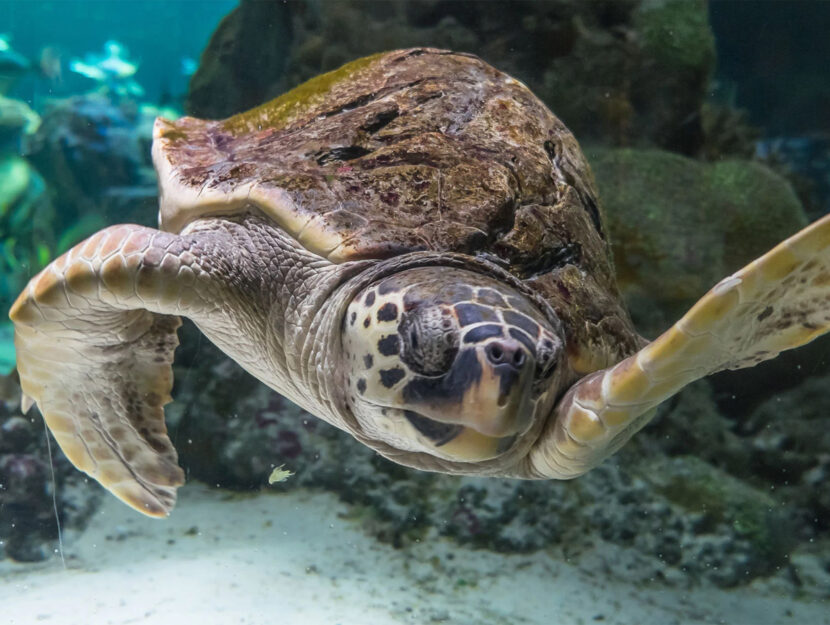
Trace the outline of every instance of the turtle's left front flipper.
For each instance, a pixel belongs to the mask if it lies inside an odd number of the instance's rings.
[[[533,477],[570,478],[585,473],[613,453],[650,420],[656,406],[695,380],[720,370],[749,367],[776,356],[779,352],[800,346],[830,330],[830,216],[825,216],[715,286],[672,327],[637,353],[616,365],[583,378],[563,397],[528,458],[527,473]]]
[[[118,225],[102,230],[57,259],[29,282],[9,313],[15,325],[18,370],[24,395],[37,403],[50,430],[70,461],[127,503],[149,516],[165,516],[174,505],[176,489],[185,480],[174,448],[167,435],[162,406],[170,400],[173,353],[178,342],[176,335],[181,313],[198,319],[211,313],[211,293],[220,279],[202,267],[187,238],[135,225]],[[215,266],[222,259],[208,258]]]

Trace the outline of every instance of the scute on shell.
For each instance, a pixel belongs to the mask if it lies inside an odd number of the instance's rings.
[[[562,123],[523,85],[473,56],[429,49],[412,49],[367,57],[312,80],[262,106],[220,122],[186,117],[175,122],[156,120],[153,154],[160,180],[160,228],[176,232],[195,219],[211,213],[231,213],[253,206],[263,211],[310,250],[335,262],[364,258],[381,258],[415,250],[477,252],[513,227],[516,210],[528,204],[555,204],[573,187],[579,197],[595,197],[589,171],[574,138]],[[597,228],[602,229],[598,215],[593,216]]]

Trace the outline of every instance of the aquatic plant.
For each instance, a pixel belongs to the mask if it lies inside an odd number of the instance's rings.
[[[40,116],[25,103],[19,100],[5,97],[0,94],[0,153],[18,154],[24,151],[28,138],[32,136],[40,126],[41,120]]]
[[[16,155],[0,155],[0,304],[3,311],[8,309],[17,292],[33,274],[40,270],[56,252],[52,230],[54,216],[43,179],[24,158]],[[9,373],[14,367],[14,348],[10,323],[3,323],[0,327],[0,376]]]

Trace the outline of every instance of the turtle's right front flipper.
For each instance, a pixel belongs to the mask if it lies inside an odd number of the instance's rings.
[[[167,435],[162,406],[170,400],[173,354],[177,343],[178,314],[200,315],[210,308],[204,298],[211,287],[209,276],[199,265],[186,238],[135,225],[119,225],[102,230],[54,261],[30,282],[9,312],[14,324],[18,370],[24,394],[36,402],[56,440],[71,462],[134,508],[150,516],[164,516],[174,507],[176,488],[184,482],[184,473],[177,464],[177,454]]]
[[[614,366],[588,375],[571,388],[560,401],[545,430],[530,453],[527,473],[535,477],[571,478],[585,473],[614,452],[651,419],[656,406],[695,380],[720,370],[749,367],[776,356],[779,352],[800,346],[830,330],[830,216],[825,216],[715,286],[705,295],[671,328],[637,353]]]

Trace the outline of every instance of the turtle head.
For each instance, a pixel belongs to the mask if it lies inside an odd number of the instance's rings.
[[[531,424],[537,399],[550,387],[550,381],[563,353],[563,340],[536,306],[518,291],[494,278],[455,268],[429,267],[404,270],[366,287],[351,300],[344,319],[343,343],[346,361],[351,409],[366,433],[401,450],[426,452],[449,460],[480,461],[503,454]]]

